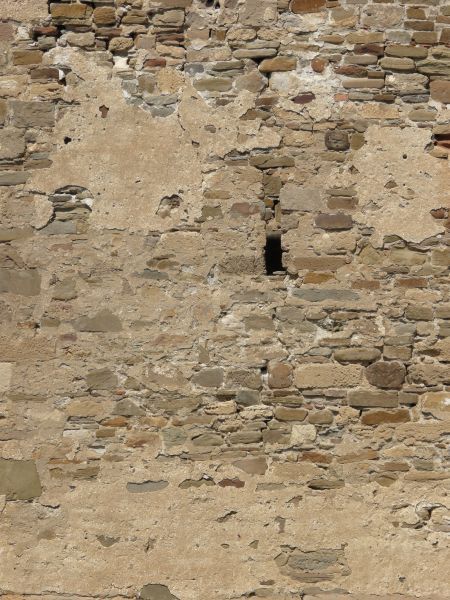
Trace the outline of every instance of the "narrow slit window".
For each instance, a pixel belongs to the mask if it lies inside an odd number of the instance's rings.
[[[286,271],[283,267],[282,258],[283,251],[282,250],[281,232],[270,232],[266,235],[265,258],[266,274],[271,275]]]

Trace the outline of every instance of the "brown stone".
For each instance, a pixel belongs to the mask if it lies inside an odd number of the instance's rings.
[[[313,70],[314,71],[318,73],[322,73],[327,65],[328,63],[326,60],[319,57],[315,57],[311,62],[311,66]]]
[[[353,348],[348,348],[336,349],[334,352],[334,358],[339,362],[362,362],[360,363],[372,362],[379,359],[381,355],[381,353],[378,349],[374,348],[369,348],[355,347]]]
[[[377,410],[370,411],[364,412],[361,418],[361,422],[365,425],[376,426],[382,424],[390,424],[401,423],[410,421],[410,417],[408,409],[400,409],[395,411]]]
[[[109,51],[120,54],[125,53],[132,48],[134,43],[132,38],[122,37],[115,37],[110,40],[109,46]]]
[[[42,62],[43,51],[37,50],[15,50],[13,53],[13,64],[17,66],[38,64]]]
[[[198,79],[194,81],[194,87],[199,91],[212,91],[214,92],[227,91],[231,88],[232,84],[232,80],[229,78],[213,77],[215,78],[210,78]]]
[[[398,393],[394,392],[381,392],[369,390],[353,390],[348,393],[348,402],[350,406],[360,408],[369,408],[373,407],[390,408],[396,408],[398,405]]]
[[[311,13],[319,12],[325,8],[326,2],[325,0],[292,0],[290,8],[291,11],[296,14]]]
[[[437,79],[430,82],[430,94],[432,99],[445,104],[450,104],[450,81]]]
[[[180,600],[176,596],[172,594],[167,586],[160,584],[148,584],[143,586],[140,592],[139,597],[140,600]]]
[[[278,57],[265,59],[260,63],[259,68],[260,72],[269,72],[286,71],[295,70],[297,65],[297,59],[294,57],[280,56],[276,56]]]
[[[384,389],[399,389],[402,385],[405,379],[405,375],[406,371],[405,367],[402,363],[395,361],[377,361],[366,368],[366,377],[371,385]]]
[[[324,256],[308,256],[300,257],[294,256],[293,263],[294,267],[299,270],[322,271],[335,271],[346,264],[346,259],[342,257]]]
[[[96,24],[100,26],[114,25],[116,21],[116,15],[114,7],[102,6],[95,8],[93,15],[93,19]]]
[[[318,215],[315,220],[315,226],[322,229],[329,230],[341,230],[352,229],[353,223],[351,216],[343,213],[331,214],[327,214],[323,213]]]
[[[68,3],[61,4],[51,3],[50,6],[50,11],[52,18],[56,19],[59,21],[78,19],[82,19],[88,16],[93,10],[85,4],[77,3],[66,4]]]
[[[316,98],[315,94],[311,92],[305,92],[307,93],[300,94],[291,99],[296,104],[306,104],[310,102]]]
[[[10,23],[4,22],[0,22],[0,43],[3,42],[9,42],[13,40],[14,36],[14,29],[12,24]]]
[[[277,363],[275,364],[270,364],[268,369],[269,377],[268,381],[269,387],[274,388],[286,388],[291,386],[292,382],[292,367],[290,364],[282,363]]]
[[[389,45],[387,45],[385,51],[386,55],[394,57],[398,57],[402,58],[404,57],[416,59],[426,58],[428,54],[428,49],[420,46]]]
[[[302,408],[289,408],[281,406],[275,409],[275,418],[281,421],[304,421],[308,413],[308,411]]]
[[[101,369],[95,370],[89,372],[86,379],[88,387],[91,389],[106,390],[114,389],[117,386],[118,382],[117,376],[108,368]]]
[[[343,82],[343,87],[347,89],[351,89],[356,88],[354,89],[375,88],[380,88],[384,87],[384,79],[369,79],[363,78],[359,79],[357,78],[355,79],[345,79]]]

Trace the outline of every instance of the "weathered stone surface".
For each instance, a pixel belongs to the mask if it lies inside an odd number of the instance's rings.
[[[209,369],[205,369],[193,375],[192,380],[194,384],[204,387],[220,387],[223,382],[223,370],[220,368],[213,368]]]
[[[259,66],[259,70],[264,73],[264,72],[285,71],[289,71],[295,69],[297,62],[296,58],[280,56],[276,56],[278,57],[264,59]]]
[[[356,347],[354,348],[349,348],[339,349],[335,350],[334,354],[334,358],[339,362],[362,362],[360,363],[372,362],[380,358],[381,353],[378,349],[374,348],[362,348]]]
[[[0,159],[14,159],[24,154],[26,146],[23,131],[13,128],[6,127],[0,130]]]
[[[146,584],[141,590],[139,596],[140,600],[179,600],[176,596],[172,594],[167,586],[160,584]]]
[[[290,8],[292,12],[297,14],[308,13],[313,13],[321,11],[325,8],[325,0],[292,0]]]
[[[447,597],[448,471],[445,445],[449,432],[450,305],[447,298],[450,134],[447,95],[450,8],[441,2],[409,3],[306,0],[243,0],[237,3],[183,0],[53,0],[49,2],[0,0],[0,319],[0,440],[9,475],[0,479],[2,590],[6,600],[39,600],[134,597],[168,599],[269,597],[274,599],[441,600]]]
[[[329,230],[339,230],[352,229],[353,223],[351,216],[343,213],[329,214],[320,214],[316,217],[315,222],[316,226],[322,229]]]
[[[311,424],[296,424],[292,426],[291,439],[291,445],[297,446],[310,445],[315,440],[317,435],[317,431],[315,426]]]
[[[109,310],[107,309],[103,309],[91,317],[85,316],[75,320],[73,324],[75,329],[79,331],[90,332],[117,332],[122,330],[122,325],[120,319]]]
[[[432,99],[446,104],[450,104],[450,82],[445,80],[441,80],[437,79],[430,83],[430,93]]]
[[[299,366],[295,371],[295,385],[301,389],[316,388],[341,387],[352,387],[356,386],[362,381],[363,373],[363,368],[358,365],[348,365],[346,366],[334,364],[310,364]]]
[[[89,372],[86,378],[86,381],[89,388],[94,389],[112,389],[116,387],[118,383],[117,377],[110,369],[106,368],[95,370]]]
[[[365,425],[375,426],[383,424],[391,424],[407,422],[410,420],[409,410],[405,409],[398,409],[400,410],[393,411],[377,410],[366,412],[362,415],[361,422]]]
[[[348,395],[348,402],[350,406],[361,408],[381,407],[390,408],[394,408],[398,406],[398,394],[394,392],[378,392],[370,390],[351,390]]]
[[[404,365],[396,361],[378,361],[371,364],[366,370],[366,378],[370,384],[376,387],[390,389],[400,389],[405,379],[406,370]]]
[[[339,151],[348,150],[350,147],[350,142],[348,134],[346,132],[338,130],[334,130],[326,133],[325,138],[325,144],[328,149],[333,150]]]
[[[17,127],[21,127],[25,128],[30,127],[53,127],[55,122],[55,106],[49,102],[31,102],[15,101],[11,103],[13,118],[13,124]]]
[[[41,495],[42,491],[41,485],[35,462],[31,460],[17,460],[0,458],[0,494],[5,495],[8,500],[31,500]]]
[[[36,269],[0,269],[0,293],[6,293],[24,296],[35,296],[40,293],[41,277]]]

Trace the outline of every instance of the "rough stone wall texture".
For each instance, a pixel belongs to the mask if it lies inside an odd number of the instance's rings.
[[[450,303],[449,291],[450,5],[441,0],[367,2],[362,0],[136,0],[49,1],[0,0],[0,442],[0,592],[5,600],[45,600],[93,598],[160,600],[225,600],[249,598],[328,600],[441,600],[450,597],[449,553]]]

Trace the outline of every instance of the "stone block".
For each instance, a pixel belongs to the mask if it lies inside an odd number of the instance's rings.
[[[306,364],[298,366],[295,370],[295,377],[294,381],[296,386],[301,389],[326,388],[341,387],[345,388],[350,387],[354,387],[360,384],[363,378],[364,369],[359,365],[340,365],[332,363],[314,363],[312,364]]]

